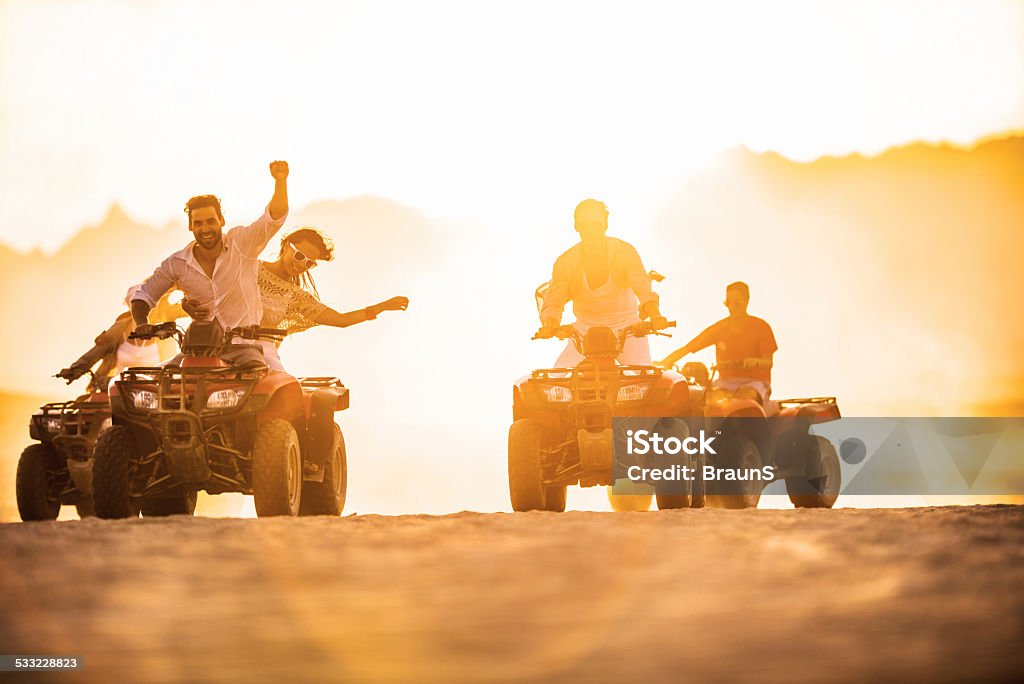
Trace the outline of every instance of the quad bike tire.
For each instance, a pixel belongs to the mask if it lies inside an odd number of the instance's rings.
[[[704,484],[702,480],[698,479],[690,482],[691,488],[691,494],[660,494],[656,495],[656,501],[658,510],[671,510],[689,508],[703,508],[706,503],[706,496],[704,490]]]
[[[545,503],[544,510],[552,512],[564,512],[566,507],[567,493],[567,486],[556,486],[554,487],[545,487]]]
[[[52,445],[45,443],[37,443],[26,447],[22,452],[18,462],[16,477],[16,497],[19,513],[23,521],[32,521],[55,520],[60,513],[61,501],[50,497],[49,473],[57,468],[59,457]]]
[[[92,500],[91,496],[81,498],[75,505],[77,513],[81,519],[92,517],[96,517],[95,508]]]
[[[813,477],[790,477],[785,479],[788,496],[796,508],[832,508],[838,497],[841,486],[841,469],[838,455],[832,443],[821,435],[810,435],[811,439],[805,453],[807,467],[817,475]]]
[[[197,500],[197,492],[192,489],[179,491],[171,496],[153,498],[141,501],[138,507],[144,517],[165,517],[173,515],[181,515],[194,516]]]
[[[759,502],[764,483],[759,480],[750,480],[746,481],[728,481],[723,483],[713,482],[708,485],[712,492],[706,495],[707,505],[719,508],[733,509],[756,508]],[[724,436],[719,451],[721,467],[741,469],[760,469],[762,464],[760,453],[755,443],[745,435],[733,434]],[[721,493],[723,489],[729,493]]]
[[[536,510],[547,510],[547,502],[548,488],[543,483],[541,463],[543,434],[543,426],[531,418],[523,418],[514,421],[510,427],[508,438],[508,473],[510,498],[513,510],[517,512]]]
[[[657,494],[656,501],[658,510],[670,510],[690,508],[690,495]]]
[[[316,515],[337,516],[341,514],[344,508],[347,494],[347,454],[343,433],[336,423],[333,427],[333,439],[330,459],[326,462],[323,482],[303,481],[299,513],[303,516]]]
[[[668,493],[656,494],[655,499],[658,510],[675,510],[693,507],[694,502],[698,503],[697,507],[703,507],[704,503],[703,492],[703,482],[701,481],[699,497],[694,497],[694,492],[696,481],[691,480],[686,488],[691,490],[685,493]],[[690,434],[689,428],[684,421],[678,418],[669,418],[660,420],[659,431],[673,436],[684,441]],[[687,459],[685,465],[693,467],[695,462],[692,457]]]
[[[258,429],[254,440],[252,464],[252,480],[255,508],[258,517],[285,516],[298,516],[302,492],[302,459],[299,438],[294,426],[285,419],[274,419],[261,425]]]
[[[120,519],[137,516],[137,511],[130,500],[129,489],[129,471],[132,462],[137,459],[138,449],[135,438],[127,427],[116,425],[107,428],[99,434],[93,452],[93,502],[95,513],[101,519]]]
[[[701,456],[697,456],[693,464],[696,470],[699,474],[691,483],[691,491],[689,499],[689,508],[704,508],[706,504],[706,484],[702,478],[703,467],[706,463],[705,457]]]

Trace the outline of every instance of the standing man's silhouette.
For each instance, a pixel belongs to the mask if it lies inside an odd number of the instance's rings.
[[[565,304],[572,300],[576,320],[573,324],[582,334],[591,327],[608,326],[616,332],[649,317],[655,330],[663,328],[668,324],[660,312],[658,295],[652,291],[650,278],[635,248],[623,240],[607,236],[608,211],[603,202],[587,198],[577,206],[574,213],[575,228],[581,241],[562,254],[555,262],[551,281],[543,297],[540,314],[542,326],[537,335],[542,338],[552,337],[560,324]],[[647,365],[651,363],[650,348],[646,337],[629,337],[619,360],[626,364]],[[555,363],[559,367],[574,367],[582,358],[570,342]]]

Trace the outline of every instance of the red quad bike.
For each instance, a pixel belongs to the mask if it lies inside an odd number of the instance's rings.
[[[707,465],[749,473],[766,466],[774,466],[774,479],[785,479],[789,499],[798,508],[832,508],[842,487],[840,463],[834,446],[823,436],[810,434],[811,425],[839,419],[840,413],[835,397],[796,398],[762,402],[758,399],[741,397],[723,388],[713,386],[707,366],[692,361],[683,366],[681,372],[694,386],[705,387],[703,411],[706,430],[720,435],[715,443],[716,455],[707,455]],[[722,482],[706,482],[708,505],[725,508],[756,508],[766,481],[752,477],[745,480]],[[713,371],[728,367],[720,363]]]
[[[18,462],[16,480],[16,496],[19,512],[23,521],[56,520],[62,505],[74,505],[82,518],[94,515],[92,499],[92,477],[93,447],[101,430],[110,425],[111,414],[106,389],[83,395],[71,401],[46,403],[30,418],[29,429],[30,437],[38,442],[23,449]]]
[[[540,369],[519,380],[513,388],[513,419],[508,438],[508,471],[511,503],[515,511],[542,510],[560,512],[565,511],[567,487],[576,484],[585,487],[612,484],[614,447],[613,418],[630,417],[666,420],[693,415],[691,393],[702,393],[704,389],[689,384],[679,373],[645,365],[621,365],[616,360],[628,337],[656,334],[647,322],[623,330],[618,336],[608,327],[593,327],[583,336],[573,326],[561,326],[555,337],[571,340],[584,358],[575,368]],[[688,491],[683,494],[658,494],[659,509],[703,505],[703,491]],[[687,430],[681,420],[675,430]]]
[[[230,343],[233,339],[272,340],[283,338],[285,331],[252,327],[225,330],[215,321],[195,321],[183,332],[173,322],[157,325],[151,335],[132,334],[137,338],[176,338],[184,356],[180,367],[137,367],[124,370],[109,391],[113,425],[100,434],[94,450],[93,497],[98,517],[123,518],[136,515],[155,516],[193,513],[198,489],[211,493],[238,492],[254,495],[257,516],[339,515],[344,507],[347,483],[346,451],[342,432],[334,421],[334,413],[349,407],[349,392],[336,377],[296,378],[283,371],[269,371],[263,364],[231,365],[220,357],[246,347]]]

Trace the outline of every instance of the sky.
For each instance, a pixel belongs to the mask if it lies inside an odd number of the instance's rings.
[[[599,195],[628,223],[644,223],[680,179],[710,163],[720,151],[740,144],[806,161],[822,155],[871,154],[916,140],[964,144],[1024,126],[1024,2],[970,0],[963,2],[445,2],[78,2],[0,1],[0,244],[54,250],[84,224],[99,222],[113,201],[147,222],[181,221],[182,202],[192,195],[211,191],[225,198],[225,211],[250,214],[269,194],[265,163],[279,157],[292,163],[292,206],[320,199],[372,194],[389,197],[445,219],[508,227],[523,221],[564,222],[579,198]]]

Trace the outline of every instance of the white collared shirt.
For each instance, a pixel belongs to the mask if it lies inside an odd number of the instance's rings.
[[[224,236],[224,249],[216,261],[212,277],[208,276],[194,256],[195,241],[164,260],[135,293],[133,299],[144,301],[153,307],[165,293],[172,289],[181,289],[186,297],[207,310],[227,329],[236,327],[261,324],[263,310],[257,280],[259,264],[258,257],[270,240],[284,224],[287,214],[275,220],[271,217],[268,208],[262,216],[249,226],[238,226],[229,230]]]

